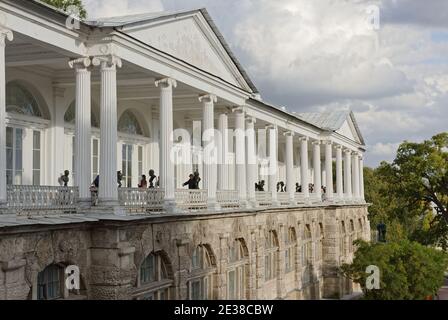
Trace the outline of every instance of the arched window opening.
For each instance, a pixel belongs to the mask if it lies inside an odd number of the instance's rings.
[[[312,263],[313,265],[312,256],[312,235],[311,226],[307,223],[304,228],[303,242],[302,251],[302,264],[303,268],[302,283],[305,285],[310,283],[311,281]]]
[[[341,256],[345,256],[346,252],[346,243],[345,245],[346,237],[346,233],[345,222],[343,221],[341,221],[340,226],[340,235],[339,239],[340,239],[339,245],[340,253]]]
[[[269,281],[275,279],[277,276],[277,255],[279,250],[278,245],[277,235],[276,235],[275,231],[271,230],[267,234],[265,241],[265,281]]]
[[[214,285],[215,281],[214,277],[216,273],[216,263],[213,254],[208,246],[204,245],[199,245],[193,250],[191,258],[191,268],[188,283],[188,296],[190,300],[210,300],[214,299]]]
[[[286,233],[285,231],[285,272],[288,273],[294,271],[295,271],[296,251],[296,247],[297,243],[296,238],[296,234],[295,230],[292,226],[290,229],[289,227]]]
[[[355,239],[355,232],[354,221],[352,220],[350,220],[350,226],[349,243],[349,248],[350,252],[354,252],[354,249],[355,247],[353,243]]]
[[[125,111],[121,116],[118,122],[118,131],[120,132],[129,134],[134,135],[143,135],[143,131],[139,122],[137,118],[133,113],[129,111]]]
[[[42,117],[42,113],[37,100],[29,90],[19,83],[14,81],[7,84],[6,87],[6,112],[36,117]]]
[[[82,278],[80,275],[79,282],[80,287],[77,289],[69,290],[65,284],[66,280],[65,267],[63,264],[51,264],[42,271],[38,273],[37,282],[37,300],[50,300],[65,299],[69,298],[78,300],[87,298],[86,293],[86,289]]]
[[[173,285],[172,272],[170,271],[167,259],[160,253],[150,253],[145,259],[140,266],[138,283],[136,293],[136,298],[139,300],[167,300],[171,299],[171,292]]]
[[[76,114],[76,101],[73,101],[70,105],[65,113],[64,117],[64,121],[67,123],[71,124],[75,124]],[[99,122],[96,115],[92,109],[91,114],[91,126],[97,128],[99,128],[100,127]]]
[[[248,280],[247,274],[249,266],[247,249],[245,245],[244,240],[240,239],[236,239],[230,244],[229,250],[227,278],[228,294],[227,292],[228,299],[232,300],[247,299],[247,288]]]
[[[319,223],[316,232],[316,237],[317,241],[316,244],[316,261],[321,261],[323,257],[323,242],[324,234],[323,227],[322,223]]]

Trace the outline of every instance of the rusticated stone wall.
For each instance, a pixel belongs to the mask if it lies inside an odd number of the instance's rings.
[[[145,258],[152,252],[163,253],[173,280],[171,299],[188,299],[188,281],[191,271],[191,257],[195,248],[200,245],[206,246],[211,253],[214,269],[213,294],[215,299],[227,299],[227,269],[229,261],[229,247],[233,241],[238,240],[244,244],[246,264],[245,298],[250,299],[305,299],[338,298],[351,292],[352,284],[338,275],[338,266],[353,259],[354,250],[350,241],[359,238],[370,240],[370,228],[367,216],[367,205],[353,206],[335,206],[312,208],[288,208],[221,214],[195,214],[172,216],[159,216],[143,217],[129,221],[102,220],[95,222],[54,226],[36,225],[25,227],[0,228],[0,299],[37,299],[37,274],[51,264],[76,265],[80,268],[82,285],[79,297],[64,291],[65,298],[110,299],[134,299],[140,266]],[[268,232],[276,234],[275,275],[272,280],[265,281],[265,239]],[[307,226],[311,229],[312,253],[311,280],[303,285],[303,252],[304,230]],[[295,235],[293,269],[285,273],[285,235],[292,227]],[[322,247],[322,254],[318,255],[319,242]]]

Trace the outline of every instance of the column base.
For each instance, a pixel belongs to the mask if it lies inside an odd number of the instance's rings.
[[[251,208],[255,208],[259,207],[258,202],[257,203],[256,199],[249,199],[248,202],[248,206]]]
[[[174,199],[165,199],[163,205],[163,210],[168,214],[181,214],[185,213],[183,210],[177,207],[176,202]]]
[[[86,210],[91,208],[93,204],[91,198],[80,198],[78,201],[78,206],[80,210]]]
[[[251,208],[250,204],[246,199],[242,200],[240,198],[240,207],[243,209],[249,209]]]
[[[221,210],[221,207],[215,199],[208,199],[207,204],[207,209],[213,211],[217,211]]]

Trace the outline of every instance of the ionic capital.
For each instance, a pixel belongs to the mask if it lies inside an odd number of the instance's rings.
[[[256,122],[256,118],[251,116],[247,116],[246,118],[246,122],[250,123],[251,124],[255,124]]]
[[[335,148],[338,150],[341,150],[342,152],[343,148],[341,145],[337,144],[336,146],[335,144]]]
[[[13,34],[13,32],[9,29],[4,28],[0,26],[0,44],[1,46],[5,46],[6,44],[6,40],[12,41],[14,37]]]
[[[167,77],[168,78],[165,78],[159,79],[155,81],[155,86],[158,87],[166,88],[171,87],[176,88],[177,86],[177,82],[175,79]]]
[[[323,140],[322,143],[324,145],[328,145],[332,146],[333,144],[334,143],[330,140]]]
[[[73,69],[73,68],[78,69],[85,69],[91,66],[92,62],[92,60],[88,57],[83,57],[75,59],[69,61],[69,67]]]
[[[120,68],[122,67],[122,63],[121,58],[115,55],[111,54],[111,55],[100,56],[96,56],[92,58],[92,64],[95,66],[101,66],[101,69],[116,67]]]
[[[292,136],[292,137],[296,134],[292,131],[287,131],[282,134],[285,136]]]
[[[245,113],[246,109],[242,106],[237,106],[233,108],[232,107],[232,112],[235,113]]]
[[[343,149],[343,152],[347,154],[347,155],[351,155],[353,151],[350,149]]]
[[[275,129],[273,130],[277,129],[277,126],[273,124],[267,124],[265,127],[266,130],[270,130]]]
[[[320,146],[321,145],[321,141],[320,140],[316,140],[312,142],[312,145],[315,146]]]
[[[203,94],[205,95],[200,95],[198,99],[199,99],[199,102],[210,103],[212,102],[215,103],[217,102],[217,96],[213,94]]]
[[[308,142],[309,141],[309,137],[304,136],[300,136],[299,139],[299,141],[304,142]]]

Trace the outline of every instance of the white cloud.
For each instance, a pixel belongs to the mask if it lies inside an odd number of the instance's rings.
[[[107,17],[118,16],[141,13],[163,11],[163,5],[161,0],[83,0],[84,3],[87,9],[90,18]]]
[[[91,16],[111,16],[152,11],[188,9],[206,7],[260,90],[264,99],[279,105],[287,106],[288,110],[302,112],[323,110],[350,109],[354,110],[364,137],[370,148],[366,158],[367,165],[376,165],[382,160],[392,160],[397,141],[410,140],[420,141],[446,130],[448,115],[448,18],[448,0],[343,0],[230,0],[226,1],[208,0],[84,0]],[[371,30],[365,8],[372,4],[380,5],[381,22],[379,31]]]

